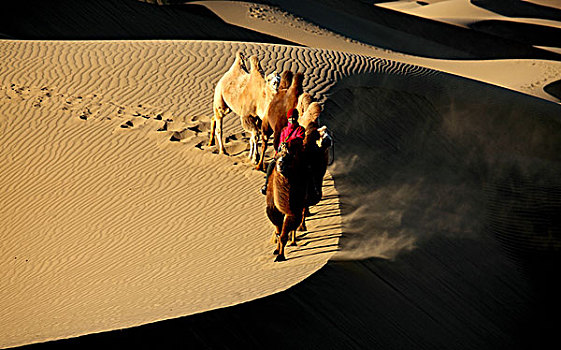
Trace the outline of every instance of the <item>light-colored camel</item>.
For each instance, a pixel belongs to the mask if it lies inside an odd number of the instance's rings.
[[[219,153],[226,153],[223,141],[223,118],[231,111],[239,115],[244,130],[251,132],[250,143],[250,149],[248,157],[257,163],[259,156],[257,145],[259,138],[261,119],[264,115],[270,102],[275,94],[278,83],[278,76],[274,73],[265,78],[257,57],[252,55],[249,59],[250,65],[249,73],[246,69],[243,53],[238,53],[234,62],[230,68],[218,82],[215,91],[213,103],[213,116],[211,123],[209,146],[213,145],[216,137],[218,144]]]
[[[305,92],[299,96],[297,105],[297,109],[299,113],[299,116],[303,117],[305,113],[309,106],[313,101],[312,97],[309,93]],[[300,124],[302,124],[301,121]]]
[[[319,116],[322,112],[322,108],[320,104],[314,100],[312,96],[308,93],[304,93],[299,96],[297,105],[297,109],[299,113],[299,124],[306,128],[307,128],[310,123],[315,122],[319,124]]]
[[[249,79],[249,74],[245,65],[244,53],[238,52],[232,65],[226,73],[221,77],[216,86],[213,101],[213,116],[211,120],[209,146],[214,145],[216,136],[220,153],[226,153],[224,147],[223,142],[222,131],[223,117],[231,111],[239,107],[237,103],[241,95],[242,90],[240,87],[246,86]]]
[[[262,156],[255,169],[264,170],[264,157],[269,137],[273,133],[273,141],[274,149],[277,150],[280,142],[280,135],[283,128],[288,124],[287,113],[290,109],[297,107],[299,97],[303,91],[303,81],[304,77],[303,73],[297,73],[293,75],[289,70],[282,73],[278,91],[274,96],[270,103],[263,119],[261,130],[263,137],[261,151]]]

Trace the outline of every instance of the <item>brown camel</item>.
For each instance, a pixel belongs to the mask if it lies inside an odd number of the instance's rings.
[[[295,231],[301,223],[302,219],[302,214],[305,208],[306,188],[306,168],[302,158],[302,145],[292,141],[287,147],[283,147],[279,152],[277,156],[277,163],[270,177],[269,177],[266,197],[267,207],[266,211],[270,220],[276,228],[275,236],[277,243],[277,247],[274,252],[277,256],[275,261],[282,261],[286,260],[285,253],[285,247],[288,241],[289,233],[291,236],[291,245],[296,245]]]
[[[288,124],[287,113],[290,109],[297,107],[298,99],[303,91],[303,73],[297,73],[293,75],[291,71],[286,71],[282,74],[278,91],[274,96],[270,103],[263,119],[261,130],[263,137],[261,151],[262,157],[255,169],[264,170],[264,157],[270,135],[273,134],[273,141],[274,149],[277,150],[280,140],[280,135],[283,128]]]
[[[245,65],[243,53],[238,53],[234,62],[230,68],[218,82],[215,91],[213,105],[214,114],[211,123],[209,146],[213,145],[216,137],[218,141],[219,153],[226,153],[223,142],[222,129],[223,119],[231,110],[239,115],[244,130],[251,132],[250,143],[250,149],[248,157],[257,163],[259,156],[257,145],[259,136],[260,121],[264,116],[270,102],[276,93],[276,80],[274,74],[270,75],[266,79],[257,57],[252,55],[249,59],[250,63],[249,73]]]

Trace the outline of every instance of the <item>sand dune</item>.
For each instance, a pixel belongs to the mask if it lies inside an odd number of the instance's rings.
[[[379,6],[391,9],[395,9],[406,13],[468,28],[470,24],[482,21],[493,20],[505,20],[514,21],[520,23],[533,24],[557,28],[561,28],[561,23],[555,20],[535,18],[513,18],[504,16],[475,5],[468,1],[464,0],[449,0],[445,1],[436,1],[425,6],[413,1],[399,1],[376,4]]]
[[[307,72],[306,90],[318,95],[330,86],[328,60],[309,59],[304,49],[280,46],[192,42],[29,42],[7,41],[2,43],[3,56],[1,100],[2,146],[2,271],[6,272],[2,294],[2,347],[131,326],[235,304],[284,290],[320,268],[334,252],[341,231],[336,192],[331,181],[326,181],[326,199],[317,210],[299,248],[289,250],[287,264],[273,264],[269,239],[273,229],[265,215],[264,200],[258,191],[262,178],[245,159],[247,141],[235,116],[226,120],[227,148],[233,157],[215,155],[206,146],[213,85],[233,60],[235,51],[260,54],[266,66],[291,67]],[[167,131],[158,131],[167,123]]]
[[[561,101],[561,96],[545,91],[545,86],[558,81],[561,74],[561,62],[538,59],[464,60],[437,59],[417,56],[381,49],[379,45],[384,45],[387,36],[402,42],[408,42],[412,40],[418,45],[430,48],[433,56],[446,55],[450,48],[430,41],[423,36],[413,39],[411,34],[396,31],[388,33],[382,31],[372,44],[354,39],[356,28],[351,27],[340,29],[338,34],[322,26],[327,24],[317,17],[313,17],[321,25],[309,25],[303,18],[295,16],[280,8],[273,6],[240,2],[210,1],[193,2],[202,5],[214,11],[227,22],[296,42],[308,46],[336,50],[387,59],[406,63],[481,81],[557,102]],[[348,21],[358,21],[364,25],[363,30],[376,33],[380,32],[377,22],[364,20],[355,16]],[[306,17],[314,16],[313,7],[291,3],[289,9],[297,9]],[[463,0],[459,0],[448,6],[459,6],[458,13],[462,13]],[[478,17],[466,12],[465,17],[477,22]],[[483,10],[471,5],[465,5],[476,10],[476,15]],[[447,6],[448,1],[437,3]],[[430,16],[437,16],[431,12]]]
[[[427,1],[427,6],[405,2],[375,6],[361,2],[318,1],[304,2],[287,0],[262,3],[197,1],[226,22],[192,4],[180,8],[125,1],[115,3],[115,16],[103,16],[108,26],[79,31],[95,14],[112,13],[105,3],[49,8],[56,16],[36,17],[37,25],[16,26],[17,15],[3,31],[22,38],[0,41],[0,163],[1,282],[0,293],[0,347],[61,348],[127,346],[166,348],[251,348],[270,347],[514,349],[542,348],[556,337],[559,289],[553,282],[558,274],[561,235],[559,218],[561,185],[560,65],[556,53],[437,20],[466,23],[516,14],[511,20],[542,25],[556,20],[534,6],[531,16],[522,16],[526,3],[509,9],[498,3],[482,11],[462,1]],[[240,51],[258,55],[266,72],[288,70],[305,72],[304,88],[324,106],[320,121],[335,132],[335,158],[324,183],[324,200],[312,209],[307,232],[300,233],[300,246],[288,250],[288,262],[274,264],[269,238],[272,231],[259,190],[264,177],[247,161],[247,139],[236,115],[225,118],[226,157],[207,145],[213,87]],[[88,38],[128,38],[122,41],[66,41],[18,40],[48,33],[57,39],[56,28],[62,28],[66,39],[82,32]],[[192,27],[194,36],[220,40],[131,40],[134,36],[187,35]],[[307,47],[244,41],[293,42]],[[451,7],[462,11],[458,16],[445,16]]]

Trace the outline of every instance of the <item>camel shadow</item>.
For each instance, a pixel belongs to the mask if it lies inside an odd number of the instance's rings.
[[[326,195],[322,197],[322,200],[337,199],[341,198],[342,196],[339,194],[329,194],[331,195]]]
[[[329,218],[336,217],[340,216],[339,210],[334,210],[330,212],[334,214],[329,215],[315,216],[311,218],[305,220],[310,221],[319,220]]]
[[[340,251],[338,244],[330,244],[328,245],[319,246],[317,247],[303,248],[292,251],[289,256],[289,260],[291,260],[308,257],[318,255],[334,253]],[[335,248],[333,249],[324,250],[320,251],[316,251],[319,249],[324,249],[326,248]],[[297,253],[303,252],[301,251],[305,251],[308,253],[303,254],[299,254]],[[297,255],[294,256],[293,254],[297,254]]]
[[[299,245],[301,247],[305,247],[312,243],[324,241],[342,237],[342,234],[329,234],[331,235],[320,236],[322,237],[310,238],[303,238],[297,239],[297,241],[301,241],[305,240],[306,241]]]

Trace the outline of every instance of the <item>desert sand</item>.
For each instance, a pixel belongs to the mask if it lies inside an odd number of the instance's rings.
[[[269,1],[265,3],[199,1],[184,5],[160,5],[127,0],[110,6],[92,1],[83,7],[51,7],[58,17],[36,16],[44,5],[13,10],[15,19],[1,27],[0,108],[0,224],[2,228],[0,251],[0,347],[63,348],[115,346],[221,348],[400,348],[507,349],[541,348],[555,337],[560,306],[556,284],[560,259],[561,165],[561,57],[554,41],[518,41],[488,33],[472,24],[503,20],[558,30],[557,9],[544,1],[534,2],[530,16],[512,15],[459,0],[370,4],[354,1]],[[270,239],[273,227],[265,215],[265,198],[258,192],[264,178],[247,159],[248,139],[235,115],[225,118],[226,157],[207,145],[214,87],[239,52],[258,55],[266,73],[288,69],[305,73],[304,89],[323,105],[321,120],[335,135],[335,163],[329,167],[324,183],[324,199],[311,209],[307,232],[299,233],[299,246],[288,248],[287,261],[274,264]],[[86,37],[73,37],[91,17],[104,18],[105,28],[88,27]],[[140,20],[152,20],[153,26],[132,26]]]

